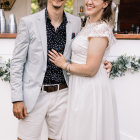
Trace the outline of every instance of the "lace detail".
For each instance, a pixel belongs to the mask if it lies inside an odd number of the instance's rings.
[[[108,47],[112,46],[116,41],[116,39],[113,34],[112,29],[113,28],[106,23],[107,22],[101,21],[93,23],[89,23],[88,19],[87,22],[85,26],[82,30],[80,34],[85,36],[86,37],[107,37],[109,42],[109,43]]]
[[[104,61],[109,54],[110,50],[110,48],[116,41],[116,40],[113,34],[112,29],[107,23],[103,21],[98,21],[100,22],[92,23],[87,22],[86,25],[77,36],[74,40],[72,44],[72,57],[71,61],[75,63],[85,64],[86,62],[87,57],[88,43],[89,43],[88,40],[89,37],[107,37],[109,42],[103,58],[103,61],[101,62],[105,62]]]

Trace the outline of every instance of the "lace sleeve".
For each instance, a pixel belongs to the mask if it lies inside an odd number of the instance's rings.
[[[107,38],[109,42],[108,47],[112,46],[116,41],[116,40],[113,34],[112,29],[111,27],[104,22],[102,23],[97,25],[92,28],[92,26],[90,32],[88,36],[88,38],[91,37],[107,37]]]

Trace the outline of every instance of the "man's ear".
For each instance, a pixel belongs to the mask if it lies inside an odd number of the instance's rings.
[[[105,7],[106,9],[109,4],[109,2],[105,1],[107,2],[104,2],[103,8],[105,9]]]

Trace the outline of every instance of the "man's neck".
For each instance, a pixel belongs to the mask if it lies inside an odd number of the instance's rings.
[[[63,19],[63,12],[64,12],[63,8],[58,9],[54,9],[54,8],[48,6],[47,8],[48,14],[52,24],[55,28],[56,30],[58,26],[62,23]]]

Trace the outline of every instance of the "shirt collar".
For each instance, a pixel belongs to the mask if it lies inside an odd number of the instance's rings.
[[[48,12],[49,11],[45,10],[46,21],[51,22],[51,19],[49,17]],[[65,12],[63,12],[63,21],[65,24],[68,23],[68,22]]]

